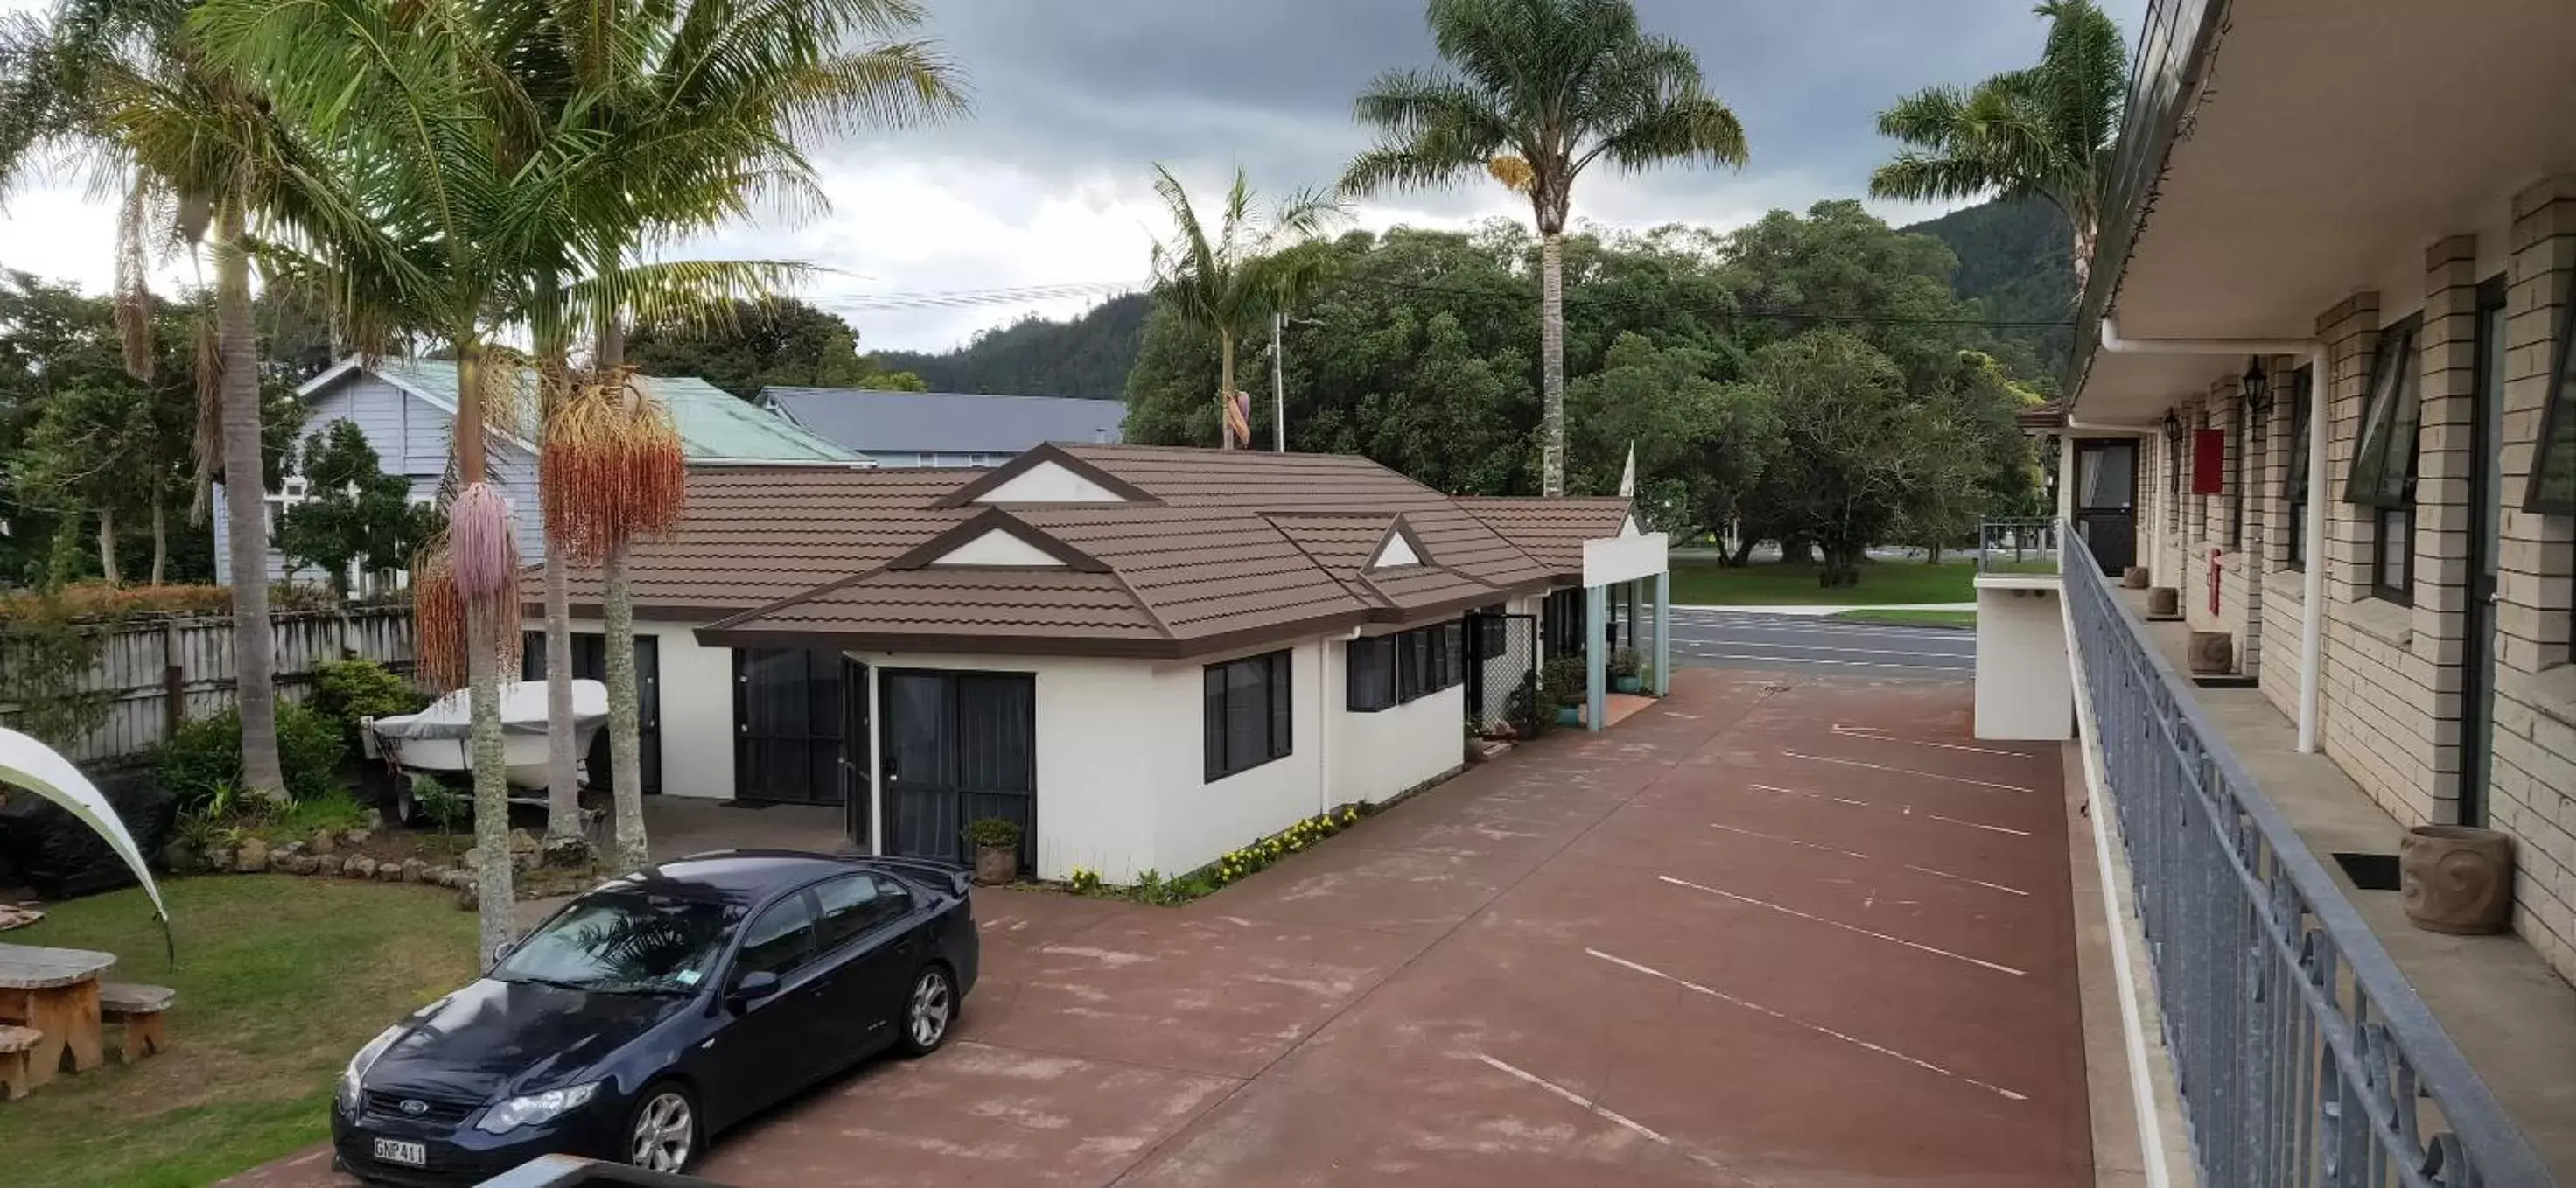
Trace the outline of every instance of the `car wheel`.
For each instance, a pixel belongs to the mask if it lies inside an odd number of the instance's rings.
[[[899,1024],[899,1050],[905,1057],[918,1057],[934,1051],[944,1043],[953,1025],[959,1003],[953,977],[945,965],[932,965],[919,972],[906,998]]]
[[[641,1094],[629,1127],[627,1154],[630,1165],[649,1170],[674,1173],[685,1171],[699,1153],[703,1131],[692,1095],[677,1083],[665,1081],[652,1085]]]

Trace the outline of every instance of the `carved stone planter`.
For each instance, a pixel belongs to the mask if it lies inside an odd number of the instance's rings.
[[[2495,830],[2460,826],[2430,825],[2411,828],[2400,842],[2400,887],[2404,912],[2416,927],[2445,934],[2476,935],[2504,931],[2510,916],[2513,879],[2513,839]]]
[[[978,846],[974,847],[974,867],[976,883],[988,886],[1007,885],[1016,879],[1018,868],[1018,851],[1016,846]]]
[[[2147,589],[2150,583],[2150,571],[2144,566],[2130,566],[2125,569],[2122,576],[2122,584],[2125,589]]]
[[[2151,621],[2171,621],[2180,619],[2179,592],[2175,587],[2155,587],[2148,590],[2146,617]]]
[[[2189,636],[2187,653],[2188,671],[2194,675],[2224,675],[2232,670],[2232,637],[2224,632],[2192,631]]]

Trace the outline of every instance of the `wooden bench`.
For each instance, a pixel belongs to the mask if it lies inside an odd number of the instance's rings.
[[[162,1017],[175,1001],[176,991],[160,986],[107,982],[100,987],[100,1010],[103,1021],[122,1023],[122,1035],[118,1052],[120,1063],[132,1064],[147,1056],[165,1051],[167,1044]]]
[[[33,1079],[32,1055],[42,1041],[42,1034],[36,1029],[20,1026],[0,1024],[0,1100],[13,1100],[25,1097],[31,1091]]]

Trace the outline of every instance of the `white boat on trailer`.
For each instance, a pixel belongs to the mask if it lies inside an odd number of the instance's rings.
[[[457,689],[415,714],[369,719],[360,722],[369,758],[384,757],[405,771],[444,776],[465,776],[471,771],[470,691]],[[502,683],[499,705],[506,779],[513,788],[542,792],[547,783],[547,689],[543,680]],[[596,680],[571,681],[575,755],[586,755],[608,715],[605,685]],[[400,790],[401,817],[409,819],[409,788]]]

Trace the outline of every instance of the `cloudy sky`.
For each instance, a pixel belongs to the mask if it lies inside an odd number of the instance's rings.
[[[690,254],[803,259],[836,270],[807,296],[847,314],[868,346],[939,350],[1031,311],[1062,317],[1093,299],[870,309],[862,295],[956,293],[1038,286],[1139,284],[1152,240],[1168,227],[1150,187],[1151,164],[1161,161],[1198,192],[1224,185],[1239,165],[1265,193],[1328,183],[1370,136],[1350,119],[1351,100],[1377,72],[1435,61],[1418,0],[931,0],[927,29],[967,80],[974,111],[956,124],[838,142],[817,151],[833,210],[795,225],[774,218],[691,245]],[[1894,97],[1934,82],[1966,83],[2032,59],[2044,28],[2025,0],[1637,0],[1646,26],[1694,48],[1711,85],[1746,124],[1752,163],[1740,172],[1673,169],[1637,177],[1588,173],[1575,190],[1576,217],[1625,228],[1679,221],[1731,228],[1771,209],[1861,193],[1868,172],[1890,149],[1872,130],[1872,115]],[[62,179],[9,193],[0,212],[0,265],[102,287],[111,273],[111,204]],[[1527,218],[1527,206],[1488,183],[1452,191],[1370,199],[1356,210],[1361,225],[1462,224],[1490,216]],[[2145,0],[2108,0],[2123,28],[2134,29]],[[1879,212],[1899,223],[1937,211],[1886,205]],[[40,9],[48,0],[0,0],[0,11]],[[175,281],[194,275],[186,260],[162,268]]]

